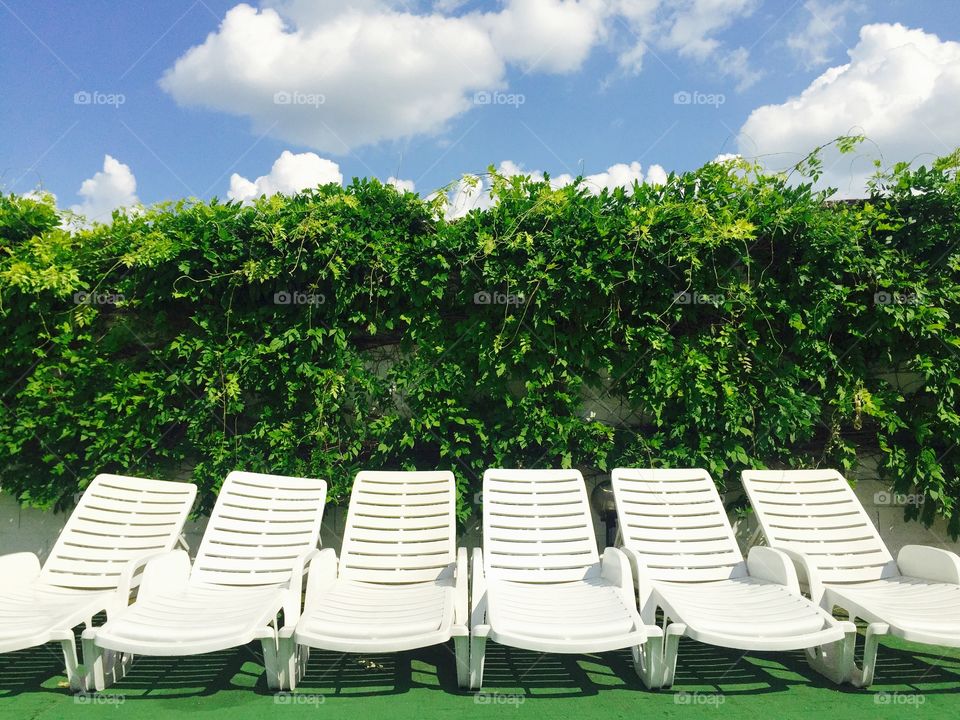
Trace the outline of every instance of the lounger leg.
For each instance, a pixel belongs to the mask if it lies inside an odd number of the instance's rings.
[[[885,623],[869,623],[866,629],[863,655],[862,668],[856,670],[854,674],[854,684],[860,687],[867,687],[873,683],[880,635],[885,635],[889,633],[889,625]]]
[[[273,690],[279,690],[283,689],[282,680],[290,681],[290,678],[281,677],[288,674],[282,670],[279,656],[278,641],[276,637],[271,635],[270,637],[265,637],[261,638],[262,651],[264,660],[265,672],[268,689]]]
[[[662,677],[662,682],[661,687],[671,687],[674,682],[678,651],[679,640],[686,631],[686,625],[681,623],[670,623],[665,626],[663,642]]]
[[[469,685],[470,689],[479,690],[482,686],[484,668],[485,650],[487,639],[486,635],[472,635],[470,638],[470,653],[469,661],[470,665],[469,678]]]
[[[855,624],[849,623],[843,639],[829,645],[813,647],[806,650],[807,661],[811,668],[837,684],[852,682],[855,669],[854,653],[857,633]]]
[[[470,664],[470,645],[471,641],[468,635],[454,637],[455,658],[457,671],[457,680],[459,688],[469,688],[471,671]]]
[[[82,686],[81,675],[79,671],[76,644],[74,635],[72,630],[67,630],[55,637],[60,642],[63,653],[66,674],[71,690],[77,692],[83,689]]]
[[[653,690],[660,689],[663,681],[663,634],[649,635],[644,645],[632,647],[635,670],[646,688]]]
[[[134,655],[102,648],[95,644],[93,628],[83,631],[81,640],[85,670],[85,675],[83,685],[86,691],[101,691],[122,679],[131,665]]]
[[[298,648],[294,635],[294,627],[285,627],[279,630],[277,648],[277,672],[276,670],[279,690],[293,691],[302,675],[302,669],[300,660],[301,648]],[[264,657],[266,658],[268,652],[264,646]],[[308,648],[302,648],[304,652]]]

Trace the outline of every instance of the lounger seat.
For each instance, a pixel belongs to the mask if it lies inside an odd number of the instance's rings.
[[[292,629],[300,615],[304,570],[316,554],[327,489],[323,480],[231,471],[223,483],[193,564],[183,551],[162,554],[146,564],[136,602],[98,629],[88,629],[82,636],[87,667],[86,688],[99,691],[122,677],[136,655],[172,656],[202,654],[262,641],[267,687],[280,688],[281,676],[277,653],[281,621]]]
[[[673,683],[680,637],[738,650],[769,651],[805,650],[812,666],[838,683],[849,680],[856,626],[835,620],[829,613],[801,595],[799,580],[788,556],[770,548],[755,547],[744,561],[714,482],[705,469],[670,469],[616,468],[611,475],[624,551],[630,560],[637,587],[639,608],[644,621],[651,624],[662,610],[665,633],[662,686]]]
[[[134,604],[130,609],[97,633],[97,646],[117,651],[157,656],[176,656],[213,652],[245,644],[262,637],[262,632],[282,608],[286,595],[285,590],[273,587],[253,588],[190,587],[180,593],[152,595]]]
[[[449,471],[368,471],[359,473],[354,482],[339,561],[332,550],[324,550],[310,565],[304,610],[295,630],[281,631],[279,649],[284,689],[294,689],[304,671],[310,648],[343,652],[399,652],[454,641],[458,680],[463,687],[467,684],[469,663],[467,563],[466,550],[456,548],[456,482]]]
[[[16,553],[0,557],[0,652],[11,652],[55,641],[61,643],[69,684],[74,691],[82,688],[73,628],[84,623],[89,630],[96,614],[106,612],[109,620],[130,602],[131,593],[140,583],[140,572],[151,557],[171,550],[176,543],[196,496],[196,487],[190,483],[169,482],[106,474],[100,474],[89,484],[42,567],[33,553]]]
[[[768,544],[783,551],[794,563],[800,581],[806,585],[812,599],[829,613],[838,608],[851,619],[867,622],[861,666],[853,668],[852,681],[859,686],[868,686],[873,682],[879,638],[889,633],[909,641],[960,648],[960,558],[953,552],[915,544],[902,547],[895,562],[847,480],[834,469],[811,470],[744,471],[742,481]]]

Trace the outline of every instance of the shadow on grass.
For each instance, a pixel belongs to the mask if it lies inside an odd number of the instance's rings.
[[[867,691],[834,685],[808,668],[803,652],[746,654],[684,639],[681,643],[674,687],[660,693],[692,693],[743,696],[785,692],[797,685],[828,688],[845,693],[912,691],[927,694],[956,693],[960,684],[960,651],[909,645],[894,640],[880,648],[875,684]],[[475,702],[503,702],[505,698],[535,699],[592,696],[609,689],[644,690],[627,651],[588,655],[553,655],[509,648],[492,642],[488,643],[483,689]],[[401,695],[415,688],[468,696],[475,693],[458,688],[452,643],[398,654],[360,655],[311,650],[306,673],[295,693],[329,698]],[[236,649],[188,657],[137,657],[126,676],[106,692],[124,696],[125,701],[156,698],[199,697],[238,691],[268,695],[258,643]],[[0,699],[24,693],[67,693],[59,644],[52,644],[0,655]]]

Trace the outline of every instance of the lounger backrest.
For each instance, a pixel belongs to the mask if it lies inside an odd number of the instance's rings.
[[[193,565],[191,581],[220,585],[249,586],[281,584],[289,581],[296,558],[317,547],[328,485],[322,480],[234,471],[228,475],[221,488]]]
[[[623,546],[638,552],[652,580],[686,582],[700,582],[746,576],[746,567],[716,487],[708,472],[702,469],[632,469],[618,468],[612,471],[612,482]]]
[[[822,582],[830,583],[863,582],[897,574],[895,563],[847,480],[836,470],[743,471],[742,480],[769,546],[805,553],[820,570]]]
[[[599,572],[599,560],[593,524],[583,477],[578,470],[530,470],[490,469],[485,472],[483,482],[483,548],[485,572],[488,576],[513,581],[545,583],[572,581],[595,575]]]
[[[410,583],[431,581],[451,572],[456,552],[456,484],[452,472],[375,472],[366,471],[358,473],[353,486],[341,551],[339,577],[363,582],[382,583]]]
[[[162,481],[106,474],[100,474],[90,483],[64,527],[42,569],[39,582],[56,587],[96,590],[111,590],[116,588],[122,572],[129,561],[143,556],[171,550],[175,545],[196,496],[196,486],[190,483]]]

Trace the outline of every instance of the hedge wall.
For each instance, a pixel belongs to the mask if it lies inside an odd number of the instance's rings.
[[[451,468],[461,484],[463,515],[486,466],[576,466],[588,471],[624,465],[704,466],[723,484],[745,467],[826,465],[849,469],[860,451],[880,454],[882,475],[898,490],[924,496],[907,515],[949,518],[951,533],[960,531],[958,384],[960,380],[960,188],[957,153],[926,168],[900,165],[876,183],[866,203],[829,203],[824,194],[738,161],[671,176],[667,184],[592,194],[581,185],[552,189],[547,181],[493,176],[496,205],[453,222],[443,219],[437,204],[370,180],[259,200],[253,206],[192,200],[157,206],[87,230],[68,224],[48,199],[14,196],[0,198],[0,468],[3,487],[31,506],[63,506],[99,471],[165,477],[192,475],[208,508],[225,473],[236,468],[328,478],[332,500],[345,498],[360,468]],[[920,386],[908,394],[898,382],[912,376]]]

